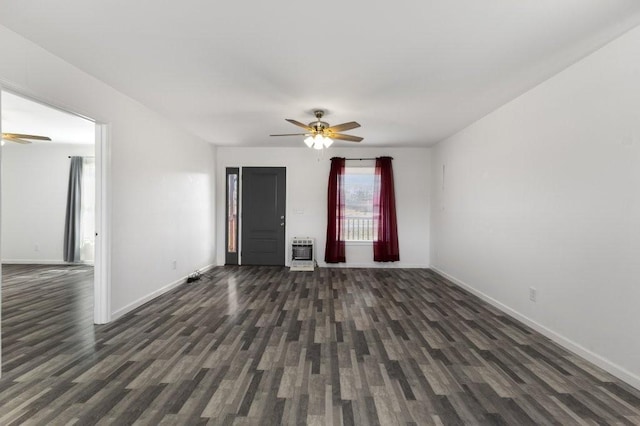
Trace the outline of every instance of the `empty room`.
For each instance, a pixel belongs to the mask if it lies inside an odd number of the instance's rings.
[[[48,425],[391,425],[640,424],[640,3],[634,0],[417,1],[350,3],[272,2],[251,4],[210,2],[40,2],[8,0],[0,2],[0,222],[0,343],[0,425]],[[73,142],[73,129],[57,127],[37,110],[83,124],[87,142]]]

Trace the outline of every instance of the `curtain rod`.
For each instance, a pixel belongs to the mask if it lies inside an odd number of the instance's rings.
[[[95,158],[95,156],[80,156],[78,157],[87,158]],[[68,158],[72,158],[72,156],[68,156]]]
[[[345,158],[345,160],[350,161],[372,161],[378,159],[376,158]],[[394,159],[391,157],[386,157],[389,158]]]

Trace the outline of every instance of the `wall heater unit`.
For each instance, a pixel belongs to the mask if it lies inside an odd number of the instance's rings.
[[[291,251],[292,255],[290,267],[290,271],[313,271],[315,267],[315,256],[314,239],[307,237],[293,237],[292,242]]]

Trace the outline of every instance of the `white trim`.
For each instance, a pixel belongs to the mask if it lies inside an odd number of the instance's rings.
[[[64,260],[56,259],[3,259],[2,262],[4,264],[23,264],[46,265],[93,265],[93,262],[65,262]]]
[[[95,168],[96,193],[95,202],[95,228],[96,232],[95,243],[94,297],[94,324],[107,324],[111,319],[111,285],[110,274],[111,270],[110,233],[111,228],[110,223],[111,213],[109,185],[110,167],[110,161],[109,124],[95,123]]]
[[[174,281],[157,290],[156,290],[121,308],[111,313],[111,321],[114,321],[129,313],[148,302],[186,283],[188,275],[185,276]],[[211,264],[197,270],[201,272],[202,274],[217,266],[216,264]]]
[[[6,80],[0,79],[0,88],[4,91],[42,105],[49,108],[53,108],[58,110],[84,119],[92,122],[96,122],[96,119],[80,113],[73,109],[62,105],[53,100],[40,96],[30,89],[24,86],[15,84]]]
[[[329,264],[325,262],[318,262],[318,266],[321,268],[363,268],[382,269],[386,268],[391,269],[428,269],[430,266],[423,264],[399,264],[396,262],[387,262],[365,263],[345,263]]]
[[[520,313],[462,281],[452,276],[432,265],[431,269],[449,280],[460,287],[466,290],[505,313],[518,320],[570,351],[578,355],[587,360],[623,381],[640,390],[640,377],[607,359],[585,348],[579,344],[556,332]]]

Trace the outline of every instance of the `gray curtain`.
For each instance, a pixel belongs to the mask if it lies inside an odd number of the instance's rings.
[[[81,202],[81,186],[83,159],[77,155],[71,158],[66,211],[64,241],[64,261],[69,262],[76,262],[80,261],[80,234]]]

